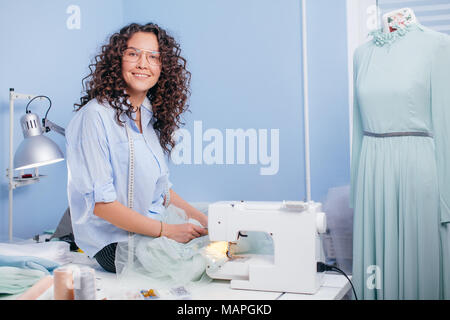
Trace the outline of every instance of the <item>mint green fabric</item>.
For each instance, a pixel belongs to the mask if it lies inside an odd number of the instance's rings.
[[[406,29],[387,34],[379,30],[372,33],[373,39],[356,49],[354,56],[354,114],[351,174],[351,205],[354,209],[353,244],[353,281],[359,299],[441,299],[450,297],[449,259],[450,185],[450,37],[416,24]],[[421,131],[433,133],[434,138],[411,136],[381,138],[364,136],[363,131],[378,133]]]
[[[36,269],[42,271],[47,274],[48,274],[61,265],[50,260],[38,257],[30,256],[16,256],[0,255],[0,266],[8,266],[29,269]]]
[[[212,268],[219,267],[228,260],[224,252],[211,252],[207,249],[211,242],[208,236],[203,236],[192,240],[187,243],[180,243],[166,237],[156,238],[134,234],[129,242],[119,242],[116,250],[115,263],[118,278],[127,283],[140,283],[140,285],[150,283],[154,286],[185,286],[204,285],[213,280],[206,273],[207,264]],[[233,254],[258,254],[273,255],[273,240],[269,234],[262,232],[244,232],[248,237],[240,237],[233,249]],[[190,223],[201,226],[199,222],[194,219],[189,219],[183,209],[171,205],[157,217],[167,224],[175,224]],[[201,203],[193,203],[192,205],[204,213],[208,215],[208,205]],[[129,263],[132,259],[133,263]]]
[[[18,294],[24,292],[42,278],[49,273],[41,270],[15,267],[5,266],[0,266],[0,294]]]
[[[210,243],[208,235],[196,238],[186,243],[180,243],[166,237],[160,237],[156,238],[135,234],[133,234],[131,241],[123,242],[119,242],[116,251],[115,264],[118,277],[123,280],[128,281],[136,281],[140,278],[144,282],[149,279],[155,284],[187,285],[195,283],[207,283],[212,280],[206,275],[206,265],[207,261],[203,254],[203,249]],[[154,217],[168,224],[175,224],[190,223],[201,226],[199,222],[193,219],[189,219],[183,210],[171,205],[159,215]],[[130,259],[134,260],[132,264],[129,263]]]

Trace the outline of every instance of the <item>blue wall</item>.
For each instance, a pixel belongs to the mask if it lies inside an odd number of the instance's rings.
[[[141,22],[156,21],[171,32],[179,41],[192,73],[192,94],[190,102],[192,112],[185,117],[186,127],[190,134],[192,143],[191,163],[171,164],[171,179],[177,192],[188,200],[200,201],[225,200],[263,200],[302,199],[305,194],[304,180],[302,91],[301,42],[301,11],[300,2],[295,0],[285,0],[281,6],[279,1],[263,0],[202,1],[190,2],[180,0],[151,2],[143,0],[130,2],[124,9],[125,22]],[[271,175],[261,175],[260,157],[251,165],[248,153],[243,164],[237,164],[236,154],[234,162],[226,164],[226,129],[234,130],[239,128],[256,132],[260,129],[279,130],[279,169],[274,168]],[[208,164],[198,158],[195,164],[193,145],[196,138],[204,149],[210,142],[202,142],[202,136],[194,133],[194,121],[201,121],[204,133],[207,129],[217,129],[223,138],[223,164]],[[273,142],[269,140],[266,145],[270,151]]]
[[[224,138],[226,129],[279,129],[279,171],[272,175],[260,175],[260,164],[250,164],[247,157],[246,164],[195,164],[193,158],[190,164],[176,164],[172,162],[171,172],[174,189],[189,200],[264,200],[305,199],[305,191],[301,36],[302,36],[301,1],[295,0],[274,1],[268,0],[197,1],[193,4],[182,0],[155,2],[133,1],[124,7],[125,22],[140,22],[155,21],[170,30],[181,44],[193,75],[192,82],[191,114],[186,117],[186,128],[194,141],[194,121],[202,121],[203,132],[209,128],[220,129]],[[345,1],[326,0],[307,1],[308,57],[310,100],[310,126],[312,199],[318,201],[326,196],[328,188],[348,184],[349,178],[349,152],[346,14]],[[211,142],[204,141],[203,149]]]
[[[311,159],[311,200],[323,202],[330,188],[349,184],[350,166],[348,81],[347,60],[346,15],[345,1],[320,0],[308,1],[307,11],[309,100]]]
[[[31,94],[43,94],[52,98],[53,106],[49,113],[49,119],[65,128],[72,115],[73,104],[79,101],[81,89],[81,79],[87,75],[89,62],[108,34],[114,31],[122,25],[122,0],[79,0],[75,1],[57,0],[34,1],[30,0],[16,0],[0,2],[0,41],[2,45],[0,64],[0,133],[0,168],[1,172],[0,199],[0,238],[8,237],[8,181],[5,177],[6,169],[9,165],[9,88],[14,88],[16,92]],[[53,165],[39,168],[39,173],[47,176],[39,183],[14,190],[14,237],[27,238],[48,229],[55,229],[67,206],[67,171],[65,161]],[[19,123],[20,117],[24,114],[27,100],[15,100],[14,151],[23,139]],[[71,28],[76,26],[72,11],[66,12],[70,5],[79,5],[81,18],[80,29],[68,29],[67,22]],[[29,108],[42,117],[47,109],[47,103],[43,101],[34,101]],[[65,153],[64,138],[56,133],[50,132],[48,136],[56,142]]]
[[[301,5],[299,0],[248,0],[244,1],[200,0],[195,1],[173,0],[169,1],[119,0],[73,1],[53,0],[40,1],[22,0],[0,3],[0,41],[11,49],[2,51],[0,62],[0,124],[0,170],[8,168],[8,89],[13,86],[18,92],[50,95],[54,106],[49,114],[49,119],[65,127],[72,116],[73,103],[78,101],[81,90],[81,80],[87,73],[87,65],[109,35],[127,23],[154,21],[169,31],[180,43],[192,75],[191,113],[184,116],[185,128],[181,132],[191,137],[191,156],[182,163],[176,156],[170,164],[171,179],[177,192],[189,201],[209,201],[234,199],[263,200],[303,199],[305,194],[301,33]],[[308,0],[308,24],[312,191],[312,200],[322,200],[329,187],[349,183],[347,74],[345,0]],[[40,173],[48,175],[40,183],[14,190],[14,236],[25,238],[55,227],[67,206],[66,182],[67,178],[65,162],[41,168]],[[250,140],[246,140],[247,148],[239,165],[236,146],[232,159],[226,147],[228,130],[242,129],[255,136],[255,143],[262,143],[261,129],[268,133],[268,143],[263,143],[272,159],[272,164],[264,163],[264,157],[249,151]],[[8,191],[6,178],[0,181],[0,237],[8,235]],[[65,12],[70,5],[78,5],[81,11],[81,29],[68,29],[66,23],[72,14]],[[16,101],[14,149],[23,137],[17,124],[27,102]],[[279,135],[278,166],[270,150],[277,147],[271,133]],[[46,109],[45,102],[36,102],[31,109],[42,116]],[[65,151],[63,138],[52,132],[48,135]],[[217,162],[210,164],[211,156],[216,156]],[[210,153],[213,146],[216,153]]]

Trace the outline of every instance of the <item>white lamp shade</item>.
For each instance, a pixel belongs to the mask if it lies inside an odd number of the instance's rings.
[[[50,164],[64,160],[63,154],[57,144],[47,137],[41,134],[39,135],[26,137],[19,146],[14,157],[14,169],[19,170],[28,169]]]

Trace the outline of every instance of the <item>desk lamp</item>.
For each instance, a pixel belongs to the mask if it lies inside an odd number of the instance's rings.
[[[7,176],[9,180],[9,241],[12,241],[13,233],[12,227],[13,223],[12,214],[13,216],[13,189],[38,182],[43,175],[38,174],[38,167],[58,162],[64,160],[63,154],[57,144],[42,134],[53,130],[64,136],[66,131],[46,118],[51,107],[51,101],[48,97],[39,95],[39,96],[17,93],[11,88],[9,97],[10,103],[9,162],[9,167],[7,170]],[[13,138],[14,116],[14,101],[17,99],[23,99],[30,100],[26,107],[26,114],[21,117],[21,123],[24,139],[19,146],[13,158]],[[39,120],[39,116],[28,110],[29,105],[36,99],[47,99],[50,105],[41,124]],[[34,174],[24,174],[23,170],[34,168]],[[20,170],[21,174],[15,177],[13,170]]]

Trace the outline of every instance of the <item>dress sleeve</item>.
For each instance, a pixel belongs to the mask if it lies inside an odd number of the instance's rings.
[[[90,208],[94,206],[96,202],[113,202],[117,197],[115,188],[113,182],[113,172],[110,160],[110,153],[108,141],[103,123],[99,113],[88,110],[84,113],[70,127],[70,131],[66,133],[67,143],[67,163],[69,175],[69,191],[77,192],[79,197],[83,197],[85,202],[90,202]]]
[[[436,54],[432,61],[431,76],[431,97],[433,129],[435,143],[435,147],[438,175],[438,180],[440,196],[440,215],[441,223],[446,223],[450,222],[450,37],[442,33]]]
[[[360,112],[358,100],[357,95],[357,86],[356,86],[358,74],[359,63],[358,58],[358,50],[356,50],[353,57],[353,115],[352,138],[351,161],[351,172],[350,170],[351,178],[350,201],[350,208],[355,208],[355,193],[357,189],[357,175],[359,167],[359,163],[361,148],[363,134],[362,133],[362,125]]]

